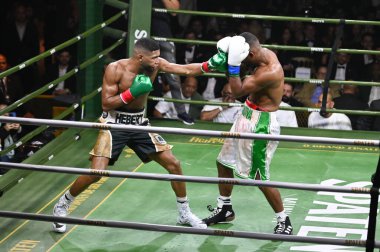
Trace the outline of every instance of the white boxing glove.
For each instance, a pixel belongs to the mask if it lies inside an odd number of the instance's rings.
[[[227,53],[228,51],[229,45],[232,37],[228,36],[226,37],[225,37],[221,39],[217,42],[217,48],[219,52]]]
[[[228,65],[235,66],[240,66],[242,61],[247,57],[249,53],[249,48],[250,50],[248,43],[245,42],[245,38],[241,36],[235,36],[231,38],[229,45],[228,54],[229,52],[228,59]]]

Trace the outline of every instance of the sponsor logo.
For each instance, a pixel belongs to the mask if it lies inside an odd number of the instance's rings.
[[[123,114],[117,113],[115,117],[115,123],[120,124],[128,124],[137,125],[142,123],[143,115],[144,114],[131,115],[127,114]]]
[[[225,217],[228,217],[232,215],[232,212],[231,211],[227,211]]]
[[[167,142],[159,135],[154,135],[155,140],[161,144],[166,144]]]
[[[233,231],[221,230],[214,230],[214,234],[220,236],[234,236],[234,232]]]
[[[134,40],[135,44],[137,40],[142,38],[147,37],[148,34],[146,30],[142,30],[136,29],[134,33],[135,38],[135,42]]]

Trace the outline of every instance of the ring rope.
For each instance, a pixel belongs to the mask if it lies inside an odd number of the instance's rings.
[[[149,96],[148,98],[149,100],[171,102],[188,104],[209,105],[224,106],[237,107],[241,107],[245,105],[241,103],[237,103],[215,102],[211,101],[189,100],[183,100],[171,98]],[[338,113],[358,115],[380,116],[380,112],[379,111],[375,111],[353,110],[331,109],[326,109],[326,112],[331,113]],[[321,110],[320,108],[304,107],[294,107],[280,106],[278,110],[295,111],[316,112],[320,112]]]
[[[149,126],[126,125],[118,124],[107,124],[101,123],[79,122],[59,120],[14,117],[0,116],[0,122],[10,122],[31,125],[46,125],[60,127],[67,127],[86,128],[108,130],[124,131],[125,130],[140,132],[166,133],[170,134],[193,135],[210,136],[226,138],[252,139],[256,139],[278,141],[303,142],[312,143],[340,144],[347,145],[372,146],[380,147],[380,140],[360,139],[346,139],[322,137],[295,136],[287,135],[269,135],[253,133],[247,133],[206,130],[175,128],[169,128]]]
[[[109,37],[116,39],[118,39],[122,37],[126,37],[127,33],[124,31],[117,29],[109,27],[105,27],[103,30],[103,35]]]
[[[376,82],[360,81],[350,81],[344,80],[346,81],[340,80],[330,80],[329,84],[338,85],[347,85],[366,86],[376,86],[380,87],[380,82]],[[300,82],[304,83],[317,84],[323,84],[324,82],[324,80],[316,79],[303,79],[299,78],[285,77],[285,81],[292,82],[296,82],[300,83]]]
[[[105,0],[104,4],[109,5],[109,6],[123,10],[127,9],[129,6],[130,5],[126,3],[121,1],[115,0]]]
[[[42,125],[24,136],[16,142],[1,151],[0,150],[0,155],[3,155],[16,148],[20,146],[39,134],[43,132],[45,130],[51,126],[46,125]],[[96,95],[101,92],[101,88],[98,88],[87,95],[82,97],[80,103],[77,103],[73,104],[53,119],[60,120],[67,116],[80,106],[80,104],[82,104],[91,99]]]
[[[348,85],[367,86],[380,86],[380,82],[374,82],[354,81],[348,81],[334,80],[330,80],[330,84],[343,85],[347,84]],[[285,81],[290,82],[302,83],[319,84],[323,84],[325,80],[317,79],[303,79],[299,78],[285,77]],[[220,77],[226,77],[226,75],[222,73],[205,73],[201,76]]]
[[[122,37],[124,38],[121,38],[115,43],[111,46],[104,50],[100,52],[91,58],[87,60],[82,63],[77,67],[71,70],[62,76],[38,89],[18,100],[12,104],[1,110],[0,111],[0,115],[2,115],[13,110],[22,105],[28,101],[43,93],[57,85],[62,81],[70,77],[78,72],[84,69],[93,63],[100,59],[105,55],[123,43],[126,37]]]
[[[85,219],[69,217],[61,217],[42,214],[38,214],[6,211],[0,211],[0,216],[5,217],[31,220],[49,222],[55,222],[73,224],[95,226],[119,228],[124,228],[150,231],[175,233],[192,234],[203,235],[220,236],[241,238],[245,238],[265,240],[273,240],[289,242],[299,242],[308,243],[327,244],[349,246],[365,247],[367,240],[362,240],[329,238],[315,237],[294,236],[275,234],[250,232],[230,230],[210,229],[212,228],[205,229],[167,225],[134,222],[107,220],[103,220]],[[380,243],[376,240],[373,245],[377,248],[380,248]]]
[[[0,167],[8,169],[14,169],[38,171],[43,171],[59,173],[64,173],[84,175],[102,176],[111,177],[137,179],[142,179],[164,181],[171,181],[192,182],[199,183],[222,184],[227,184],[244,186],[273,187],[287,189],[314,191],[326,191],[331,192],[346,193],[369,194],[374,189],[362,187],[329,186],[320,185],[314,184],[265,181],[245,179],[227,178],[204,177],[200,176],[192,176],[180,175],[166,174],[146,173],[122,171],[108,170],[90,169],[71,167],[28,164],[18,163],[0,162]],[[377,187],[377,192],[380,192]]]
[[[300,51],[313,52],[327,53],[332,51],[332,48],[313,47],[301,46],[295,46],[275,45],[261,44],[261,46],[265,48],[274,49],[294,51]],[[158,41],[169,42],[189,44],[204,45],[216,45],[216,41],[193,40],[185,39],[160,37],[152,36],[152,38]],[[343,49],[337,49],[338,54],[339,53],[360,54],[367,54],[380,55],[380,51],[378,50],[372,50],[350,49],[345,49],[341,48]]]
[[[321,18],[305,17],[283,16],[260,15],[237,13],[227,13],[209,12],[201,11],[183,10],[179,10],[159,8],[152,8],[152,11],[162,13],[169,13],[184,14],[204,16],[219,17],[226,17],[242,19],[260,19],[264,20],[285,21],[295,21],[316,23],[337,24],[341,23],[341,19],[331,19]],[[355,24],[362,25],[373,25],[380,26],[380,21],[357,20],[353,20],[345,19],[344,22],[351,25]]]
[[[57,51],[58,51],[75,43],[82,39],[87,37],[93,33],[101,29],[115,21],[125,14],[127,12],[124,10],[105,21],[97,25],[69,40],[60,44],[59,45],[48,50],[36,56],[29,59],[24,62],[9,69],[1,73],[0,74],[0,78],[1,78],[5,77],[26,67],[32,64],[53,54]]]

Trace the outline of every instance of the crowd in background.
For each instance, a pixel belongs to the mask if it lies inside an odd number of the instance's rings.
[[[0,0],[0,71],[3,71],[43,52],[73,37],[79,33],[79,3],[74,0],[36,0],[22,1]],[[179,14],[165,16],[165,21],[170,25],[171,35],[176,38],[216,41],[225,36],[231,36],[246,31],[256,34],[262,44],[273,45],[286,45],[312,47],[332,47],[338,26],[334,24],[312,23],[289,21],[273,21],[253,19],[225,18]],[[181,9],[233,13],[326,18],[339,18],[359,20],[380,20],[380,0],[347,2],[337,0],[329,1],[295,0],[286,1],[276,0],[261,1],[257,0],[225,0],[213,1],[181,0]],[[8,105],[71,70],[76,64],[77,49],[74,45],[9,76],[0,80],[1,105]],[[380,82],[380,55],[339,53],[334,59],[334,63],[330,79],[337,80],[371,81]],[[287,77],[325,79],[329,57],[329,53],[274,50],[277,55]],[[331,85],[330,92],[333,108],[342,109],[371,110],[380,111],[380,87],[344,85]],[[368,25],[345,25],[343,37],[339,42],[339,48],[380,50],[380,26]],[[287,83],[284,94],[282,106],[293,106],[318,107],[318,99],[322,91],[322,86],[313,84]],[[217,101],[243,101],[231,96],[231,92],[224,87],[228,81],[224,78],[214,78],[200,77],[190,81],[197,87],[191,90],[199,99]],[[205,61],[217,51],[215,47],[187,44],[176,44],[175,62],[182,64]],[[348,115],[352,129],[369,130],[380,130],[380,122],[379,117],[354,116]],[[57,86],[47,94],[55,96],[76,94],[77,87],[75,75]],[[222,112],[228,108],[218,106],[192,109],[194,119],[212,120],[218,116],[211,117],[210,111]],[[163,76],[158,76],[152,96],[168,95],[173,87]],[[153,102],[148,105],[148,114],[157,117],[170,117],[163,110],[164,105]],[[34,117],[33,106],[17,108],[17,116]],[[109,58],[114,60],[126,57],[124,46],[110,53]],[[296,125],[308,127],[308,119],[305,113],[297,113]],[[119,29],[127,29],[127,16],[111,25]],[[119,10],[104,6],[104,19],[108,18]],[[189,81],[182,77],[180,81],[183,89]],[[104,47],[112,43],[112,39],[104,38]],[[186,113],[189,113],[190,106],[186,106]],[[187,91],[181,90],[183,96]],[[152,19],[157,25],[154,15]]]
[[[170,19],[173,37],[197,40],[217,41],[225,36],[232,36],[247,31],[256,35],[262,44],[332,48],[339,25],[333,24],[300,22],[292,21],[274,21],[251,19],[227,18],[179,14],[175,16],[168,15]],[[218,5],[204,1],[181,0],[182,9],[232,13],[293,16],[303,17],[340,18],[359,20],[380,20],[380,1],[355,2],[349,5],[345,4],[341,1],[264,1],[218,1]],[[380,82],[380,55],[339,53],[335,56],[330,79],[335,80],[369,81]],[[274,50],[283,66],[285,77],[308,78],[325,80],[330,53],[300,51]],[[330,108],[350,110],[379,110],[380,87],[330,84],[329,92],[332,98]],[[366,25],[345,25],[342,38],[338,42],[339,48],[371,50],[380,50],[379,32],[380,26]],[[291,92],[284,96],[282,106],[290,105],[300,107],[320,107],[318,99],[323,89],[322,84],[298,83],[286,83]],[[176,44],[176,61],[181,64],[205,61],[217,51],[208,45]],[[211,78],[199,77],[197,91],[206,100],[222,97],[221,91],[227,80],[223,78]],[[349,114],[344,118],[345,122],[349,119],[350,128],[362,130],[380,130],[380,122],[378,118],[365,116],[361,117]],[[305,127],[309,125],[309,113],[297,112],[297,125]],[[154,95],[159,96],[164,92],[157,91]],[[162,78],[157,82],[161,84]]]

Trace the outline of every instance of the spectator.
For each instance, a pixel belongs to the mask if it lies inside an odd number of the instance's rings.
[[[323,90],[322,84],[306,83],[305,83],[299,93],[296,94],[296,96],[297,100],[304,104],[307,107],[314,107],[318,102],[318,98],[322,92]],[[324,80],[326,76],[327,72],[327,67],[325,66],[319,66],[315,75],[315,78],[320,80]],[[333,98],[338,97],[339,95],[339,89],[338,85],[332,85],[330,88],[329,92],[331,93]]]
[[[226,78],[224,77],[217,77],[209,76],[211,77],[203,76],[199,76],[198,78],[199,82],[198,87],[198,93],[202,94],[202,97],[206,100],[211,100],[222,96],[221,92],[226,82]],[[203,49],[201,49],[206,60],[212,57],[217,52],[216,48],[212,50],[209,49],[211,48],[207,48],[207,50]],[[222,33],[217,32],[215,33],[209,33],[210,37],[210,40],[217,41],[218,41],[224,37],[226,36]],[[200,62],[202,61],[197,61]]]
[[[311,47],[316,47],[320,46],[321,43],[318,41],[316,33],[316,24],[306,23],[303,27],[303,40],[297,44],[298,46]],[[317,56],[319,59],[322,55],[320,53],[306,52],[295,52],[295,56],[298,57],[304,57],[308,58],[314,62],[320,62],[316,60]]]
[[[50,82],[64,75],[68,72],[72,70],[74,66],[71,62],[71,55],[69,51],[66,50],[60,51],[57,56],[57,62],[49,67],[48,67],[46,75],[47,75],[47,82]],[[71,76],[71,77],[65,80],[60,82],[55,88],[54,90],[48,90],[54,95],[63,95],[74,94],[76,91],[76,81],[75,76]]]
[[[182,95],[181,100],[204,100],[199,93],[196,92],[198,83],[197,79],[194,77],[187,77],[182,85],[181,92]],[[178,119],[176,110],[172,102],[161,101],[157,103],[153,112],[153,116],[157,118],[163,118]],[[202,106],[200,105],[189,104],[185,104],[185,108],[186,112],[193,118],[199,119],[201,110],[202,110]],[[171,90],[163,97],[172,98]]]
[[[20,124],[16,123],[1,123],[0,132],[0,137],[1,145],[0,147],[1,151],[6,149],[13,144],[17,136],[17,134],[21,133],[22,128],[21,128]],[[15,156],[15,150],[12,150],[2,156],[0,156],[0,160],[3,162],[14,162],[16,161]],[[4,109],[8,106],[5,104],[0,104],[0,110]],[[11,113],[7,113],[3,115],[8,117]],[[5,171],[0,169],[0,174],[1,174]]]
[[[348,130],[352,130],[350,119],[345,115],[340,113],[326,113],[326,115],[322,116],[321,116],[319,112],[313,112],[309,115],[308,122],[308,127],[311,128],[329,129]],[[329,109],[333,109],[334,107],[334,102],[332,98],[331,94],[328,93],[327,98],[326,108]],[[323,93],[318,97],[318,102],[317,107],[321,108],[322,104]]]
[[[336,60],[333,66],[332,73],[331,75],[332,79],[337,80],[357,79],[357,77],[355,74],[354,68],[352,64],[351,62],[350,64],[350,57],[348,54],[344,53],[338,53],[336,57]]]
[[[371,77],[371,69],[372,65],[375,61],[375,56],[370,54],[356,54],[352,56],[352,62],[354,66],[355,70],[358,74],[357,79],[363,81],[370,81]],[[369,33],[363,33],[361,40],[361,47],[358,49],[369,50],[374,50],[374,42],[373,35]],[[369,103],[369,98],[371,90],[371,86],[359,86],[359,97],[363,102]]]
[[[341,96],[334,99],[334,105],[336,109],[358,110],[366,110],[368,107],[368,105],[359,99],[357,95],[358,94],[358,90],[357,86],[351,85],[344,85],[343,87],[342,94]],[[359,116],[350,114],[346,116],[348,116],[351,122],[352,128],[353,129],[357,129],[356,124],[358,117]]]
[[[278,122],[281,127],[298,127],[298,125],[296,115],[294,111],[282,110],[280,109],[275,112],[276,113],[276,117]],[[280,104],[280,107],[291,107],[290,105],[282,101]]]
[[[182,13],[177,15],[178,19],[178,23],[180,27],[184,30],[187,28],[191,19],[192,15]],[[188,10],[193,11],[197,10],[197,0],[181,0],[181,10]]]
[[[37,30],[34,24],[29,19],[27,15],[27,7],[24,3],[16,2],[11,22],[5,25],[1,34],[6,34],[6,36],[2,36],[1,40],[3,40],[4,52],[7,52],[7,54],[10,65],[16,65],[39,54],[39,42]],[[23,88],[26,93],[29,93],[36,88],[37,74],[37,65],[34,64],[18,72]]]
[[[374,62],[375,58],[375,56],[370,54],[354,54],[356,55],[352,55],[352,63],[354,64],[356,71],[360,74],[357,79],[364,80],[368,80],[370,71],[370,65]],[[374,42],[373,35],[369,33],[364,33],[361,38],[360,48],[358,49],[369,50],[374,50]]]
[[[371,76],[371,81],[376,82],[380,82],[380,62],[377,62],[373,64],[371,70],[372,75]],[[371,89],[369,99],[368,105],[369,104],[374,100],[376,100],[380,99],[380,86],[372,86]]]
[[[151,28],[151,32],[153,36],[165,37],[172,38],[173,36],[171,28],[171,16],[167,13],[157,12],[153,12],[152,17]],[[159,41],[161,57],[172,63],[176,63],[176,50],[175,46],[173,42],[163,41]],[[165,81],[170,85],[171,95],[176,99],[181,99],[181,88],[180,79],[178,75],[170,74],[164,74]],[[185,124],[190,125],[194,124],[194,120],[186,111],[184,104],[179,103],[175,103],[176,117],[184,122]],[[167,1],[169,0],[152,0],[152,7],[159,8],[175,9],[179,9],[180,5],[178,0]]]
[[[279,50],[276,54],[284,70],[284,72],[285,76],[289,77],[293,77],[294,75],[294,66],[291,61],[291,60],[294,56],[294,52],[293,51],[285,50]],[[281,36],[278,42],[279,45],[290,46],[294,45],[294,43],[293,36],[291,31],[287,26],[282,32]]]
[[[204,34],[204,28],[202,20],[198,17],[193,17],[190,21],[189,25],[189,29],[193,31],[194,31],[196,39],[200,40],[204,39],[205,35]]]
[[[354,24],[348,27],[350,27],[349,33],[348,31],[347,33],[348,35],[346,36],[345,43],[348,48],[358,48],[360,45],[362,33],[363,26],[358,24]]]
[[[178,48],[177,53],[177,60],[178,64],[188,64],[196,62],[201,62],[205,60],[207,60],[206,59],[199,45],[191,44],[181,44]],[[184,36],[186,40],[195,40],[196,36],[194,31],[187,31]]]
[[[297,119],[296,115],[294,111],[282,110],[277,110],[276,113],[276,117],[278,122],[281,127],[298,127]],[[293,87],[292,85],[288,83],[284,83],[283,96],[281,104],[280,102],[280,107],[291,107],[290,102],[294,103],[292,104],[297,104],[297,106],[302,106],[302,103],[299,103],[293,96]]]
[[[359,130],[363,130],[380,131],[380,116],[360,116],[358,120],[357,121],[357,129]],[[371,111],[380,111],[380,99],[379,99],[371,102],[369,109]]]
[[[201,120],[217,122],[218,123],[233,123],[236,119],[241,110],[241,107],[233,106],[225,106],[209,105],[205,105],[202,110],[200,117]],[[222,97],[210,100],[211,101],[229,103],[240,103],[232,94],[230,83],[226,83],[222,91]]]
[[[12,74],[7,76],[0,79],[0,103],[4,104],[9,105],[15,102],[23,97],[24,95],[23,89],[20,80],[17,75]],[[0,73],[1,73],[7,70],[9,66],[7,60],[6,56],[2,54],[0,54]],[[22,107],[18,107],[16,110],[17,115],[24,115],[24,110]]]
[[[286,103],[291,106],[299,107],[303,107],[303,104],[297,100],[294,96],[294,88],[292,84],[288,83],[284,83],[284,93],[282,99],[283,102]]]

